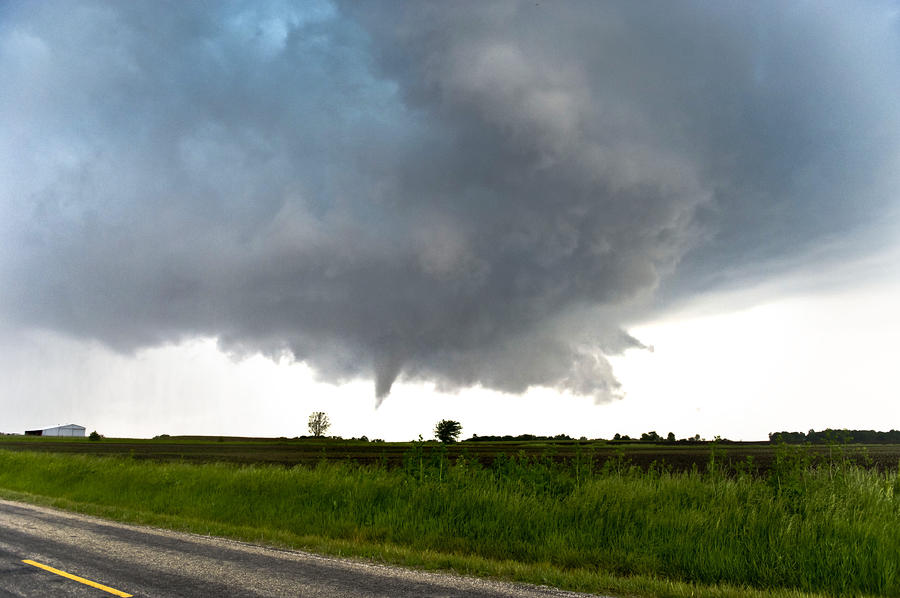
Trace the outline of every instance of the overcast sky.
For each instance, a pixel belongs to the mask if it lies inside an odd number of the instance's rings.
[[[405,440],[430,431],[445,416],[462,421],[465,434],[565,433],[591,437],[648,431],[753,439],[779,429],[900,427],[900,384],[890,371],[900,360],[900,196],[900,2],[265,2],[6,2],[0,9],[0,432],[73,421],[113,436],[176,433],[293,436],[303,434],[311,410],[329,411],[335,434]]]

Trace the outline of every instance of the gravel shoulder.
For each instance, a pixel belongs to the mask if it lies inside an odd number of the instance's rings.
[[[89,516],[0,499],[0,597],[46,596],[51,589],[54,596],[101,596],[109,594],[22,563],[28,558],[136,596],[227,596],[392,597],[559,598],[589,596],[545,587],[496,581],[442,573],[420,571],[350,559],[323,556],[300,551],[278,549],[231,540],[113,522]]]

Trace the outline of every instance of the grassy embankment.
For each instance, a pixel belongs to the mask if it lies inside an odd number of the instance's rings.
[[[0,495],[75,509],[118,519],[340,554],[364,556],[402,564],[496,576],[580,590],[649,596],[705,596],[900,595],[900,476],[858,467],[843,459],[811,466],[802,451],[784,449],[766,477],[745,473],[725,475],[713,460],[705,470],[683,473],[632,468],[620,460],[609,460],[599,472],[582,456],[563,464],[535,457],[500,458],[490,468],[464,457],[451,464],[440,451],[417,445],[398,469],[324,462],[314,467],[239,466],[232,464],[161,463],[124,458],[0,451]]]

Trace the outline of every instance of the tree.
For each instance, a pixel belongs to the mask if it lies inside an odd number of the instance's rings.
[[[462,429],[460,422],[449,420],[441,420],[436,426],[434,432],[436,437],[442,442],[447,443],[451,443],[457,441]]]
[[[317,411],[310,414],[308,422],[308,429],[311,434],[316,437],[321,437],[327,431],[331,424],[327,415],[325,412]]]

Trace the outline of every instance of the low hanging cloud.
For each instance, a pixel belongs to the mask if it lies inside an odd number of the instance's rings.
[[[399,376],[436,382],[444,390],[479,385],[516,393],[539,384],[607,401],[621,394],[606,356],[644,345],[621,330],[624,316],[649,307],[660,290],[685,296],[716,280],[721,271],[782,259],[836,236],[856,234],[891,209],[900,135],[896,98],[900,96],[900,26],[892,3],[718,5],[574,2],[178,3],[79,2],[7,3],[0,11],[0,201],[0,312],[10,326],[50,329],[126,351],[208,335],[234,353],[292,354],[332,382],[372,375],[379,401]]]

